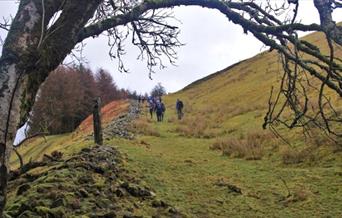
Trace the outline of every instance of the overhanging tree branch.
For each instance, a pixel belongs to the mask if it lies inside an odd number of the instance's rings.
[[[217,10],[229,20],[243,28],[245,34],[251,33],[263,43],[280,54],[284,71],[279,92],[275,97],[274,101],[270,100],[269,112],[265,119],[265,126],[270,126],[274,130],[272,124],[282,123],[290,128],[300,126],[306,129],[310,125],[318,126],[328,133],[336,134],[333,128],[341,124],[341,111],[335,110],[332,102],[326,94],[326,90],[334,90],[329,95],[336,97],[340,100],[342,93],[342,78],[341,58],[337,56],[334,47],[342,45],[342,27],[337,26],[331,15],[333,10],[341,8],[341,0],[312,0],[320,16],[320,24],[305,25],[297,22],[295,17],[298,13],[299,0],[279,0],[276,4],[272,1],[232,0],[83,0],[81,4],[75,0],[34,0],[26,1],[22,0],[4,43],[2,55],[0,59],[0,149],[0,213],[2,213],[6,200],[6,196],[8,156],[20,118],[21,114],[25,117],[32,106],[39,87],[49,74],[53,70],[59,65],[78,43],[89,37],[95,37],[102,33],[106,32],[112,41],[110,54],[119,58],[126,53],[123,44],[130,32],[135,34],[132,41],[141,51],[141,57],[147,58],[147,64],[150,69],[156,65],[163,66],[160,60],[166,56],[172,64],[176,57],[175,47],[180,45],[177,39],[178,30],[167,23],[168,16],[158,15],[157,11],[178,6],[197,6]],[[305,41],[298,39],[298,32],[308,32],[319,31],[325,34],[330,48],[328,54],[323,53],[318,47]],[[60,17],[49,27],[49,20],[61,10]],[[317,105],[316,110],[309,108],[315,108],[309,93],[312,89]],[[17,84],[17,77],[24,71],[23,79]],[[289,117],[284,116],[284,112],[291,112]],[[126,29],[126,33],[120,29],[123,25]],[[286,15],[290,15],[285,19],[279,18]],[[9,29],[2,24],[2,29]],[[123,69],[123,63],[119,66]]]
[[[296,23],[296,19],[298,12],[299,1],[285,1],[278,7],[274,6],[270,1],[258,4],[252,1],[244,2],[223,1],[217,0],[208,1],[204,0],[174,0],[156,1],[150,0],[134,5],[126,5],[125,9],[120,11],[121,13],[110,16],[104,17],[100,20],[84,28],[79,34],[78,41],[81,41],[89,37],[94,37],[109,29],[124,25],[131,24],[133,31],[133,38],[132,43],[140,48],[141,56],[145,53],[147,57],[147,64],[150,69],[158,63],[161,67],[163,65],[158,56],[167,53],[165,50],[160,51],[152,48],[159,45],[155,37],[154,41],[149,41],[149,37],[160,36],[163,40],[169,37],[164,37],[162,32],[157,33],[155,29],[147,26],[146,23],[152,23],[173,29],[173,27],[165,25],[162,20],[155,21],[152,16],[148,20],[146,16],[149,12],[166,8],[178,6],[200,6],[205,8],[216,9],[226,16],[230,21],[241,26],[246,34],[249,32],[266,45],[273,49],[277,50],[283,58],[284,74],[284,82],[281,86],[280,94],[285,96],[285,101],[278,112],[274,113],[275,108],[280,102],[280,95],[276,99],[272,109],[273,112],[268,114],[268,120],[265,125],[270,124],[276,121],[282,123],[289,128],[293,128],[299,126],[303,127],[310,122],[320,123],[315,121],[321,118],[325,120],[321,113],[315,113],[315,116],[308,116],[309,101],[307,87],[303,83],[304,80],[309,85],[309,79],[303,79],[307,77],[307,72],[326,86],[333,90],[341,97],[342,95],[342,77],[341,73],[342,69],[341,61],[337,58],[331,58],[331,54],[323,54],[318,47],[306,41],[298,39],[297,32],[303,32],[318,31],[323,32],[329,35],[329,39],[340,45],[342,45],[341,34],[338,34],[340,29],[331,19],[331,12],[333,5],[326,0],[315,0],[315,4],[321,17],[321,24],[311,24],[307,25],[300,23]],[[294,4],[293,12],[293,16],[287,20],[282,21],[276,16],[291,8]],[[284,111],[289,105],[294,114],[292,119],[281,120],[280,118]],[[326,125],[324,125],[329,133],[334,132]],[[169,38],[176,38],[178,35],[171,35]],[[331,112],[335,111],[331,106]],[[171,48],[176,46],[170,44]]]
[[[139,20],[144,13],[150,10],[154,10],[168,8],[178,6],[201,6],[207,8],[219,10],[235,23],[239,25],[241,21],[252,28],[258,31],[270,34],[280,33],[286,31],[322,31],[320,25],[315,24],[305,25],[300,23],[286,24],[282,23],[274,17],[269,15],[267,16],[268,20],[278,24],[278,26],[274,25],[270,26],[262,25],[257,25],[242,18],[242,20],[238,13],[233,11],[232,9],[243,10],[247,12],[251,12],[251,8],[247,6],[257,9],[262,9],[254,3],[239,3],[227,2],[216,0],[209,1],[203,0],[169,0],[167,1],[147,1],[131,9],[131,11],[125,14],[122,14],[105,19],[84,28],[79,34],[78,41],[79,42],[89,37],[94,37],[109,29],[122,25],[125,25],[131,22]],[[268,14],[263,10],[259,10],[263,15]]]

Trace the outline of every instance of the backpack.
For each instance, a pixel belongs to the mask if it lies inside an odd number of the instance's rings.
[[[178,101],[177,104],[177,109],[182,109],[183,107],[183,102],[182,101]]]
[[[163,110],[163,108],[162,103],[158,102],[156,106],[156,110],[159,112],[162,112]]]

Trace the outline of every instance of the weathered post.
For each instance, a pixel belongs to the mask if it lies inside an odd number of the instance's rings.
[[[94,131],[94,140],[96,144],[101,145],[103,144],[102,132],[101,121],[101,101],[100,97],[99,97],[94,100],[95,102],[93,113],[93,117]]]

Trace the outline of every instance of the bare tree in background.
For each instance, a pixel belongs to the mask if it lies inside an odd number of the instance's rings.
[[[157,83],[159,84],[155,85],[151,91],[151,96],[158,97],[160,97],[166,94],[166,90],[164,86],[163,87],[161,83]]]
[[[37,98],[30,114],[30,118],[29,123],[30,129],[29,131],[30,135],[39,132],[45,132],[51,134],[59,134],[72,131],[88,116],[92,113],[93,101],[98,94],[95,80],[91,71],[83,66],[70,68],[60,66],[50,74],[41,87]]]
[[[101,101],[101,105],[105,105],[110,102],[116,99],[120,99],[120,91],[117,87],[110,73],[102,69],[100,69],[96,72],[95,79],[98,92],[98,96],[100,97]]]
[[[341,0],[313,0],[320,17],[320,23],[307,25],[297,22],[298,5],[302,1],[294,0],[275,1],[231,0],[84,0],[82,2],[75,0],[20,0],[18,11],[12,22],[6,39],[3,46],[3,51],[0,60],[0,202],[0,213],[3,209],[6,201],[6,195],[8,160],[17,126],[25,121],[34,101],[38,89],[49,73],[59,65],[77,44],[90,37],[95,37],[102,33],[108,35],[111,48],[111,56],[119,59],[121,71],[126,70],[120,57],[125,53],[123,45],[128,36],[132,36],[129,40],[141,50],[140,57],[147,61],[148,68],[153,72],[154,67],[163,67],[162,56],[166,57],[173,64],[176,58],[175,48],[181,45],[177,38],[179,31],[177,27],[168,24],[166,20],[173,17],[168,10],[160,10],[182,5],[187,6],[195,5],[218,10],[230,21],[242,27],[245,33],[253,34],[256,38],[280,54],[284,69],[284,74],[279,90],[274,89],[269,104],[269,110],[265,118],[264,128],[282,123],[291,128],[299,126],[306,127],[312,125],[318,126],[329,134],[340,136],[341,113],[334,108],[334,102],[341,102],[342,92],[341,64],[342,60],[335,53],[342,48],[342,30],[332,19],[332,11],[341,9]],[[326,54],[312,43],[298,38],[298,32],[318,31],[324,34],[330,50]],[[307,85],[317,92],[313,95],[308,94]],[[332,98],[325,95],[329,91]],[[59,18],[54,16],[61,11]],[[310,105],[315,101],[317,105]]]

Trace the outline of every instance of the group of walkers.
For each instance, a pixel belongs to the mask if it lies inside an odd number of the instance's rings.
[[[151,96],[146,99],[147,100],[148,108],[150,114],[151,120],[153,117],[153,115],[155,112],[157,119],[158,122],[162,122],[164,118],[164,114],[166,110],[165,104],[162,101],[161,97],[153,97]],[[183,110],[183,106],[184,108],[183,102],[177,98],[176,105],[177,116],[179,120],[182,119],[183,115],[184,115]],[[139,98],[138,101],[144,103],[145,98]]]
[[[157,117],[157,121],[159,122],[163,121],[164,115],[166,109],[164,103],[162,101],[161,97],[149,97],[148,100],[148,105],[151,118],[152,120],[153,116],[154,111],[155,112]]]
[[[140,94],[137,98],[140,105],[140,103],[144,103],[146,99],[145,98],[144,96],[140,96]]]

